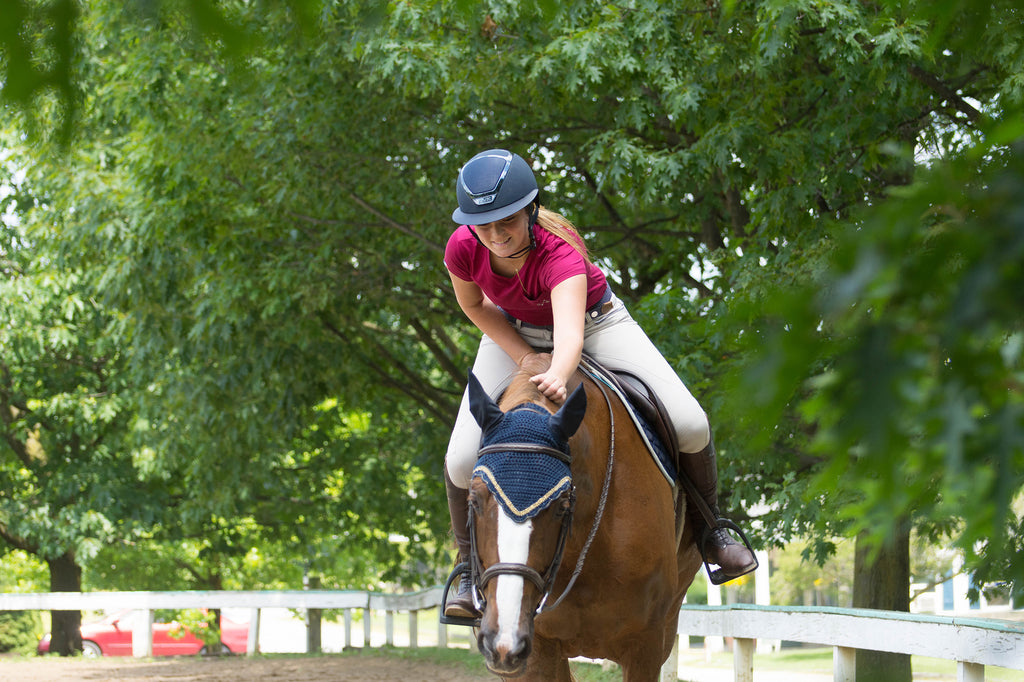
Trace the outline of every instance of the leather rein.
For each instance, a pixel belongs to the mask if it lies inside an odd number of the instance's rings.
[[[615,427],[612,405],[606,389],[598,382],[593,382],[601,391],[608,408],[610,423],[609,455],[600,498],[593,523],[566,588],[552,604],[546,605],[564,555],[566,541],[570,531],[576,502],[575,485],[559,497],[561,507],[556,513],[562,518],[555,553],[550,564],[543,574],[523,563],[498,562],[483,570],[478,553],[476,534],[476,510],[470,505],[469,526],[471,545],[471,575],[475,588],[473,592],[474,605],[481,613],[485,608],[484,590],[489,582],[500,575],[511,575],[520,577],[534,585],[542,595],[535,612],[535,616],[557,607],[569,593],[581,572],[588,553],[602,520],[610,488],[614,462]],[[488,445],[478,451],[478,457],[495,452],[516,452],[542,454],[554,457],[571,466],[572,454],[538,444],[512,442]]]

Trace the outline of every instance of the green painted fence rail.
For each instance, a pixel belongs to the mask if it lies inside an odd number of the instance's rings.
[[[772,606],[744,604],[725,606],[683,605],[677,630],[680,635],[722,636],[734,638],[734,669],[736,682],[751,682],[753,678],[753,653],[757,639],[786,640],[833,647],[833,677],[836,682],[853,682],[855,653],[857,649],[910,654],[952,660],[958,663],[958,682],[980,682],[984,680],[984,665],[1024,670],[1024,623],[988,619],[936,616],[866,609]]]

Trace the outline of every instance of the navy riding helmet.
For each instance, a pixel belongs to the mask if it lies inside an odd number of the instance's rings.
[[[539,190],[532,169],[522,157],[507,150],[493,149],[478,154],[468,161],[460,170],[456,185],[456,193],[459,206],[452,214],[452,219],[459,224],[484,225],[509,216],[532,203],[539,205]],[[531,224],[536,220],[536,209]]]

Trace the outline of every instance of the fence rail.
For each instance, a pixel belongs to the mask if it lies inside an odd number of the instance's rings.
[[[728,606],[683,605],[678,626],[679,637],[718,636],[734,638],[734,673],[736,682],[753,682],[753,649],[756,639],[788,640],[833,647],[835,682],[854,682],[854,653],[859,649],[901,653],[953,660],[958,664],[958,682],[983,682],[985,665],[1024,670],[1024,622],[937,616],[859,609],[792,607],[736,604]],[[133,633],[133,655],[151,656],[153,613],[155,609],[207,608],[211,609],[250,608],[248,653],[257,652],[260,609],[286,608],[311,610],[336,609],[345,610],[345,647],[351,646],[352,611],[363,610],[364,643],[370,643],[371,611],[386,613],[386,644],[394,645],[393,616],[404,611],[409,615],[410,647],[417,647],[417,611],[439,607],[443,588],[437,587],[405,594],[323,590],[262,591],[114,592],[0,594],[0,610],[90,610],[137,609],[148,613]],[[438,624],[438,645],[447,646],[447,626]],[[669,661],[664,679],[676,679],[677,661]]]
[[[385,611],[386,645],[394,645],[394,616],[401,611],[409,614],[410,647],[416,647],[418,636],[416,615],[418,611],[436,607],[441,603],[442,588],[438,586],[417,592],[398,594],[388,594],[359,591],[309,590],[264,591],[94,592],[74,592],[11,594],[0,594],[0,610],[101,610],[134,609],[147,613],[148,617],[139,619],[133,633],[133,655],[144,657],[152,655],[153,610],[200,608],[214,609],[247,608],[250,613],[247,653],[251,655],[258,651],[260,611],[267,608],[304,609],[317,614],[324,609],[344,610],[346,648],[351,646],[352,615],[355,610],[363,610],[364,642],[369,643],[372,624],[370,614],[374,611]],[[319,651],[320,632],[311,632],[308,639],[310,651]],[[447,626],[439,625],[438,640],[440,646],[447,646]],[[319,623],[318,614],[314,622]]]
[[[833,646],[833,677],[836,682],[853,682],[855,653],[858,649],[909,654],[953,660],[958,663],[958,682],[980,682],[984,680],[984,665],[1024,670],[1024,623],[971,618],[947,617],[863,609],[770,606],[742,604],[727,606],[707,606],[683,605],[677,631],[682,635],[726,636],[734,638],[734,669],[736,682],[750,682],[753,678],[753,656],[755,640],[761,638]]]

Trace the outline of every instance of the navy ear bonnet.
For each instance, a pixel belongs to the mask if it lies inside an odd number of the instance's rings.
[[[548,446],[568,453],[568,440],[551,429],[549,424],[550,414],[538,406],[527,403],[510,410],[495,424],[482,435],[481,447],[506,443],[527,443]]]
[[[535,516],[571,487],[571,466],[553,456],[541,453],[514,451],[515,444],[532,444],[550,447],[569,454],[568,440],[563,435],[554,431],[550,425],[550,415],[540,408],[524,405],[511,410],[484,432],[481,447],[510,443],[510,450],[489,452],[479,457],[472,475],[481,479],[502,507],[516,522],[521,523]]]

